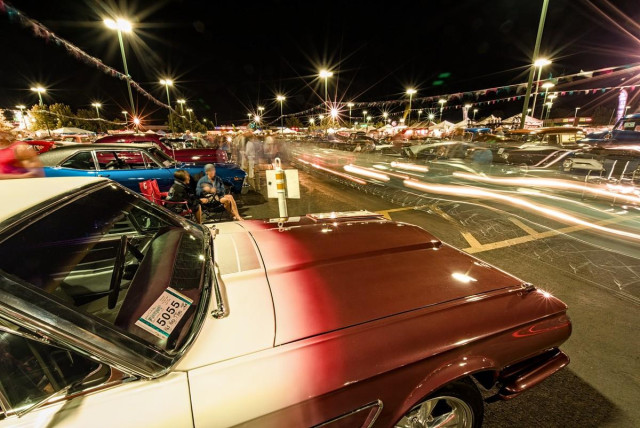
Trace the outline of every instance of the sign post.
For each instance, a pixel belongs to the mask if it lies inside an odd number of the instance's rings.
[[[294,169],[283,170],[281,164],[280,158],[276,158],[274,161],[275,170],[266,170],[267,180],[267,189],[269,198],[278,198],[279,214],[281,218],[287,218],[288,216],[286,198],[300,199],[298,175],[298,171]]]

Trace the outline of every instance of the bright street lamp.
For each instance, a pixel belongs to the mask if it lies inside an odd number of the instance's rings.
[[[261,122],[260,121],[260,117],[259,115],[255,115],[254,117],[254,121],[257,123]]]
[[[100,119],[99,113],[99,109],[101,106],[101,104],[96,102],[95,102],[90,105],[92,106],[96,109],[97,119]],[[98,120],[99,131],[102,132],[101,127],[101,122]]]
[[[349,123],[351,127],[352,117],[352,108],[354,107],[354,103],[353,102],[349,102],[347,105],[347,106],[349,109]]]
[[[39,99],[39,104],[42,109],[44,108],[44,105],[42,97],[42,93],[46,93],[46,89],[41,86],[38,86],[34,87],[30,87],[31,91],[37,92]],[[45,123],[48,133],[49,137],[51,137],[51,132],[49,127],[48,122],[45,117]]]
[[[421,120],[421,115],[423,112],[423,111],[421,108],[419,111],[418,109],[419,123]]]
[[[140,119],[138,117],[134,117],[133,120],[134,126],[135,124],[136,131],[138,131],[140,123],[141,123]]]
[[[413,88],[409,88],[406,92],[409,96],[409,110],[407,124],[408,126],[410,122],[412,103],[412,96],[418,92],[414,89]]]
[[[169,79],[160,79],[160,84],[164,85],[166,89],[167,99],[167,103],[169,107],[169,125],[170,131],[174,132],[173,131],[173,128],[171,112],[171,106],[170,99],[169,86],[173,86],[173,81]],[[135,114],[135,110],[133,113]]]
[[[366,117],[368,112],[367,110],[363,110],[363,120],[365,120],[366,122]]]
[[[540,58],[533,63],[534,67],[538,67],[538,77],[536,83],[536,91],[535,91],[533,103],[532,108],[532,117],[535,113],[535,110],[538,93],[539,91],[541,75],[542,67],[551,64],[550,60],[544,58]]]
[[[428,118],[430,122],[434,120],[433,119],[435,118],[435,115],[432,113],[431,112],[428,116]]]
[[[122,110],[124,111],[120,112],[124,115],[125,121],[125,127],[126,129],[127,121],[127,113],[128,115],[127,111]]]
[[[24,109],[27,107],[23,105],[17,105],[16,108],[17,108],[21,111],[21,115],[25,129],[26,130],[27,130],[27,126],[26,119],[24,113]]]
[[[438,102],[440,105],[440,122],[442,122],[442,116],[444,107],[444,103],[445,105],[447,101],[444,99],[439,99]]]
[[[547,110],[546,119],[548,120],[550,116],[550,114],[551,108],[553,104],[552,102],[548,102],[544,104],[547,106]]]
[[[282,95],[277,95],[276,99],[280,102],[280,108],[281,134],[282,136],[284,131],[283,122],[283,103],[286,98]]]
[[[309,121],[310,124],[313,125],[314,125],[315,121],[314,118],[310,118]]]
[[[327,103],[327,109],[329,108],[328,105],[329,100],[328,99],[328,78],[333,76],[333,72],[329,71],[325,69],[321,69],[319,73],[319,77],[325,80],[325,103]]]
[[[386,121],[386,120],[388,117],[388,112],[383,112],[382,117],[383,115],[384,121],[385,123]]]
[[[544,82],[546,83],[542,84],[542,88],[545,89],[545,94],[543,104],[546,103],[547,99],[548,91],[549,89],[555,86],[552,82]],[[535,106],[535,100],[534,102],[534,108]],[[541,114],[541,120],[542,118],[542,112]],[[533,117],[533,112],[532,115]]]
[[[184,99],[178,99],[177,102],[180,106],[181,110],[181,114],[185,115],[184,114],[184,105],[186,102],[186,100]]]
[[[130,78],[127,65],[125,52],[123,43],[122,32],[126,32],[127,33],[132,31],[132,24],[127,20],[120,18],[115,20],[106,18],[104,21],[105,25],[110,29],[117,31],[123,62],[125,74],[127,81],[127,85],[132,111],[135,115],[135,107],[132,94]]]
[[[192,117],[192,112],[193,110],[189,108],[185,110],[187,111],[189,115],[189,119],[190,125],[191,127]]]

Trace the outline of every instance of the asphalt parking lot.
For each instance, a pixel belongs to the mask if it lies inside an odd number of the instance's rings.
[[[568,304],[573,326],[573,335],[562,348],[572,359],[567,368],[516,399],[506,402],[497,402],[486,406],[485,427],[640,427],[640,343],[637,332],[640,303],[640,250],[637,258],[610,252],[580,238],[581,230],[571,230],[560,233],[547,233],[539,227],[489,210],[470,210],[466,204],[448,201],[426,204],[397,203],[300,170],[301,199],[288,201],[289,216],[295,216],[315,212],[345,211],[361,209],[378,212],[394,220],[415,224],[428,230],[440,239],[554,294]],[[279,217],[277,201],[266,197],[266,190],[263,186],[260,192],[253,189],[242,197],[241,213],[254,219]]]

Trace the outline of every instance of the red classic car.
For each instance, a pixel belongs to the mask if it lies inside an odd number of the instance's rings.
[[[0,426],[94,426],[98,421],[121,427],[235,427],[480,427],[483,419],[483,398],[479,389],[492,389],[495,398],[511,399],[566,366],[569,358],[558,348],[572,333],[565,305],[549,294],[437,240],[418,226],[393,222],[368,212],[319,214],[285,219],[220,224],[210,228],[190,223],[106,179],[55,178],[43,185],[26,179],[0,183],[0,192],[13,202],[0,207],[0,402]]]
[[[170,143],[164,141],[156,135],[123,133],[123,134],[110,135],[96,140],[94,143],[153,143],[160,147],[163,152],[180,162],[186,162],[199,164],[218,163],[227,163],[227,154],[224,150],[209,148],[176,148]]]

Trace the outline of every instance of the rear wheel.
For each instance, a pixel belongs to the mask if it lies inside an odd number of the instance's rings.
[[[484,409],[482,397],[474,383],[468,379],[463,379],[447,385],[429,396],[426,400],[412,408],[394,427],[399,428],[427,428],[434,427],[479,428],[482,424]]]

